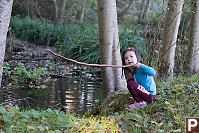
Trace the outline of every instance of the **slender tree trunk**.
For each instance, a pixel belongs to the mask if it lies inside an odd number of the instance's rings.
[[[120,53],[120,49],[118,35],[117,15],[116,10],[116,4],[115,0],[98,0],[98,14],[99,34],[99,38],[100,58],[100,63],[102,64],[106,64],[110,65],[114,64],[121,65],[122,63]],[[108,68],[101,68],[102,82],[104,90],[105,88],[108,92],[111,91],[120,90],[126,88],[125,84],[120,80],[125,80],[124,78],[122,79],[122,69],[118,69]]]
[[[140,10],[139,18],[139,22],[143,22],[146,17],[148,10],[150,1],[149,3],[149,0],[142,0],[142,2]]]
[[[66,6],[66,0],[53,0],[55,4],[55,24],[59,24],[57,23],[62,24],[64,23],[65,10]]]
[[[102,64],[106,64],[111,65],[112,63],[112,53],[113,35],[113,19],[112,15],[113,11],[112,4],[113,4],[113,0],[98,0],[98,13],[99,33],[99,40],[100,58],[100,63]],[[102,84],[104,89],[108,90],[106,91],[115,90],[115,86],[113,74],[113,70],[110,66],[110,68],[101,68]]]
[[[80,22],[81,21],[83,21],[84,17],[85,9],[86,5],[86,1],[88,0],[82,0],[81,3],[82,1],[81,5],[81,9],[79,17]]]
[[[29,0],[26,0],[27,8],[27,13],[29,18],[30,16],[30,9],[29,4],[30,6],[29,2],[30,4]]]
[[[191,16],[190,33],[190,42],[188,54],[188,60],[189,64],[188,62],[189,68],[191,73],[199,73],[199,0],[192,0],[191,12]]]
[[[128,5],[123,9],[125,10],[122,10],[119,14],[118,12],[118,17],[123,17],[124,16],[131,6],[133,2],[133,0],[130,0]]]
[[[10,21],[12,8],[13,2],[13,0],[0,0],[0,30],[1,28],[0,33],[0,88],[1,86],[2,77],[3,69],[3,64],[5,52],[6,42],[7,34]]]
[[[114,0],[113,3],[113,18],[114,16],[113,21],[114,34],[113,39],[113,49],[112,54],[113,52],[112,64],[117,65],[122,65],[122,60],[120,54],[121,56],[120,50],[120,46],[118,32],[118,27],[117,16],[116,1]],[[122,68],[114,68],[113,71],[114,73],[115,87],[116,85],[115,90],[121,90],[126,89],[126,85],[127,86],[125,77],[122,73]]]
[[[144,11],[141,18],[143,19],[147,19],[146,18],[149,8],[150,4],[150,0],[147,0],[145,6]]]
[[[38,7],[34,0],[32,0],[32,2],[38,15],[41,20],[42,18],[42,17]]]
[[[38,14],[37,16],[38,13],[36,14],[35,10],[37,9],[33,6],[35,6],[33,2],[33,0],[26,0],[27,2],[27,10],[28,14],[27,12],[28,16],[28,17],[37,18]]]
[[[165,26],[164,29],[164,33],[162,41],[162,46],[160,50],[159,69],[158,69],[160,76],[163,76],[168,75],[171,77],[173,77],[174,62],[174,58],[176,45],[177,36],[180,23],[180,22],[184,0],[169,0],[168,3],[168,8],[166,16]]]

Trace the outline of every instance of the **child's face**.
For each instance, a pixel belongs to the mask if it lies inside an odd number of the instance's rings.
[[[134,51],[127,51],[124,56],[125,64],[128,65],[133,65],[137,63],[137,58]]]

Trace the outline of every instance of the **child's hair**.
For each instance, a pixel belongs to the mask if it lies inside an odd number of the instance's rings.
[[[124,59],[125,54],[129,51],[134,51],[137,59],[137,63],[138,62],[142,63],[142,61],[141,57],[139,53],[135,48],[131,47],[128,48],[123,52],[122,57],[122,61],[123,65],[127,65],[125,63],[125,57]]]
[[[122,57],[122,61],[123,65],[127,65],[125,63],[125,57],[124,57],[127,52],[130,51],[134,51],[137,59],[137,63],[138,62],[142,63],[142,61],[141,57],[139,53],[135,48],[131,47],[128,48],[123,52]],[[124,73],[124,70],[128,70],[128,68],[122,68],[122,72],[123,74],[121,75],[124,75],[125,71]]]

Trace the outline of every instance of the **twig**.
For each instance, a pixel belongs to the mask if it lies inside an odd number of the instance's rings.
[[[68,76],[66,76],[55,74],[50,74],[51,77],[60,78],[68,78]]]
[[[55,56],[56,56],[65,60],[66,60],[82,65],[90,66],[103,67],[107,67],[120,68],[127,67],[131,67],[134,65],[121,65],[123,66],[114,65],[100,64],[89,64],[82,62],[81,62],[68,58],[65,57],[60,55],[53,52],[49,49],[47,49],[47,51],[54,55]]]
[[[35,61],[40,60],[50,60],[50,58],[13,58],[11,59],[18,60],[37,60]]]

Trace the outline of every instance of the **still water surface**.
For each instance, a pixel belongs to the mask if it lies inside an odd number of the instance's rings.
[[[12,104],[12,99],[24,99],[15,103],[20,107],[31,108],[36,108],[38,107],[42,109],[51,108],[58,108],[63,107],[69,111],[70,112],[74,112],[82,114],[86,112],[87,111],[91,111],[92,107],[94,107],[103,97],[104,92],[103,91],[101,85],[100,75],[99,72],[76,70],[75,70],[70,73],[69,74],[64,76],[66,78],[50,78],[50,80],[43,85],[47,87],[44,89],[27,89],[23,88],[10,91],[10,95],[16,94],[17,97],[13,98],[13,96],[9,97],[4,97],[4,102],[10,101]]]

